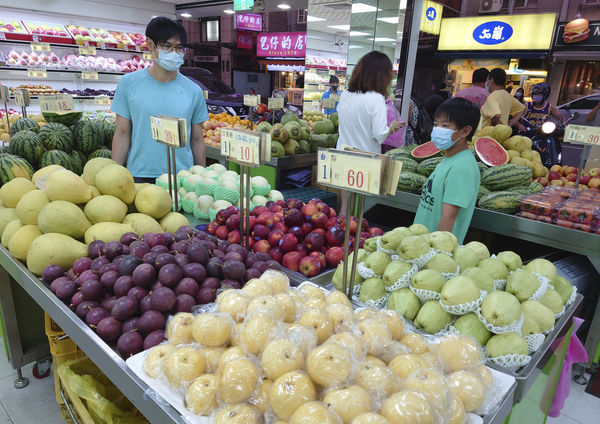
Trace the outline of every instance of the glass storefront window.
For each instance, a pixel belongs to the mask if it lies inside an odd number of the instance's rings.
[[[600,92],[600,62],[567,62],[563,76],[558,104],[563,104],[569,102],[578,98]]]

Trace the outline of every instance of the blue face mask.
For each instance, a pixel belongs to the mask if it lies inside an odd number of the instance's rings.
[[[184,53],[178,53],[174,51],[169,51],[158,49],[158,59],[156,59],[156,63],[163,68],[168,71],[177,71],[184,62]]]
[[[453,146],[455,142],[452,140],[452,136],[455,131],[449,128],[440,127],[435,125],[431,133],[431,140],[438,149],[443,150],[447,150]]]

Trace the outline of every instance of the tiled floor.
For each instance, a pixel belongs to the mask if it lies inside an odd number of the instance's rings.
[[[29,378],[29,385],[21,390],[14,389],[13,382],[16,378],[16,372],[9,363],[6,357],[2,339],[0,337],[0,424],[30,424],[34,423],[53,424],[65,423],[61,418],[55,397],[53,375],[40,381],[32,376],[33,363],[23,368],[23,375]],[[572,382],[569,397],[563,409],[560,417],[548,419],[547,423],[554,424],[586,424],[597,423],[600,416],[600,399],[584,392],[585,387]],[[544,389],[546,380],[544,374],[540,375],[521,403],[516,406],[511,417],[510,424],[535,424],[543,422],[543,415],[539,407],[539,400]]]

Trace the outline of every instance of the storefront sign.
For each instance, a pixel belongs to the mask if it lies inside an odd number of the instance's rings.
[[[546,50],[550,48],[556,15],[552,12],[547,14],[515,15],[502,15],[487,17],[447,18],[442,20],[438,46],[438,50]]]
[[[239,30],[262,31],[262,15],[258,14],[237,14],[236,17],[236,28]]]
[[[450,62],[449,66],[451,70],[475,70],[483,67],[490,68],[494,68],[499,67],[505,69],[509,67],[509,59],[481,58],[476,58],[474,59],[469,58],[465,59],[454,59]]]
[[[234,8],[233,6],[234,11],[251,9],[254,5],[254,0],[234,0]]]
[[[566,23],[559,24],[557,31],[557,36],[555,39],[554,49],[559,50],[575,50],[598,49],[600,46],[600,21],[589,22],[584,19],[579,19]]]
[[[211,56],[197,55],[193,57],[194,61],[194,62],[209,63],[218,63],[219,61],[219,57],[217,56]]]
[[[420,31],[436,35],[440,34],[440,27],[442,19],[443,5],[429,0],[425,0],[423,6],[423,10],[422,14],[420,27]]]
[[[306,50],[306,32],[298,32],[296,33],[288,32],[286,33],[262,33],[258,35],[257,42],[257,56],[262,57],[304,57]]]
[[[252,49],[253,47],[253,40],[252,33],[244,31],[238,31],[237,36],[237,47],[241,49]]]

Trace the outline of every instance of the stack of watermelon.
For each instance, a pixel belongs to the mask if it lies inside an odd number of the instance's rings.
[[[444,157],[441,150],[436,147],[431,141],[418,146],[411,145],[390,150],[385,154],[393,157],[402,162],[402,168],[398,183],[398,190],[415,193],[419,192],[429,176]]]
[[[0,183],[4,184],[16,177],[31,178],[34,171],[49,165],[57,164],[78,174],[82,174],[84,165],[89,159],[97,157],[112,157],[110,149],[115,128],[115,123],[108,120],[81,118],[82,112],[71,112],[66,114],[46,113],[42,114],[47,123],[40,128],[36,122],[27,118],[20,118],[11,125],[10,130],[11,137],[9,147],[0,153]]]

